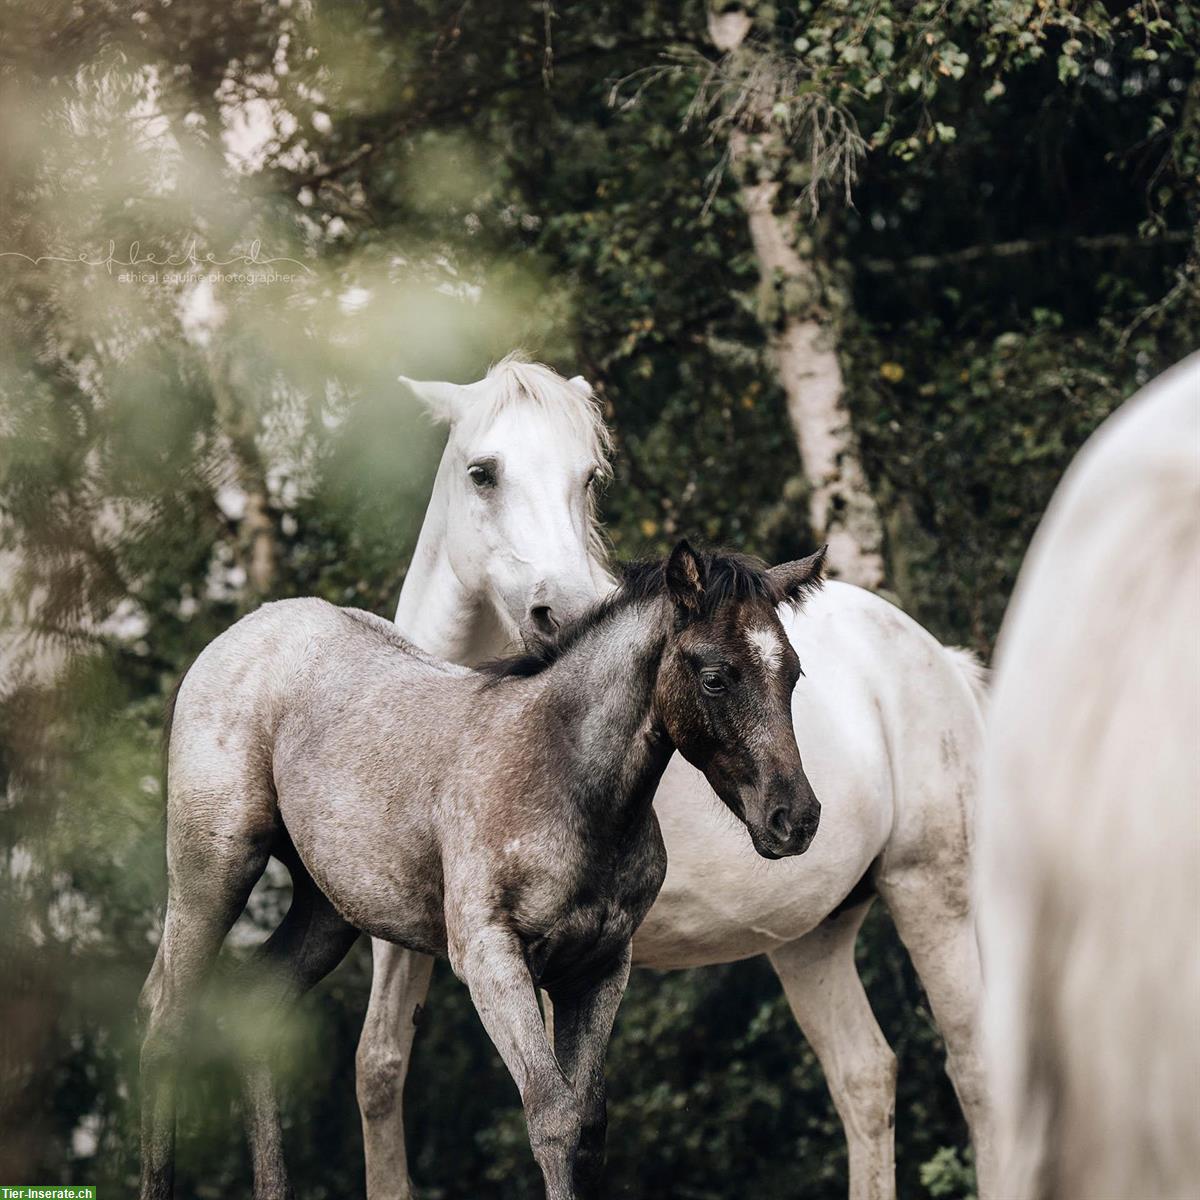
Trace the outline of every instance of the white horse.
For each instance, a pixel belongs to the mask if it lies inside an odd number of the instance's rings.
[[[974,1138],[982,1198],[991,1196],[991,1141],[977,1031],[980,973],[969,901],[969,868],[977,755],[982,737],[977,668],[969,657],[947,649],[891,604],[856,587],[831,581],[798,618],[779,614],[807,674],[794,692],[793,715],[803,760],[824,808],[821,830],[803,859],[765,863],[698,773],[676,755],[654,799],[670,859],[666,883],[634,941],[635,965],[680,969],[767,955],[783,983],[792,1011],[821,1062],[849,1141],[852,1200],[889,1200],[895,1195],[894,1132],[895,1059],[875,1020],[855,969],[854,941],[876,892],[884,898],[915,964],[948,1050],[948,1067]],[[607,433],[586,384],[510,358],[473,385],[411,384],[451,431],[395,619],[404,635],[434,655],[470,663],[504,649],[523,623],[545,625],[610,585],[591,512],[587,481],[606,470]],[[417,1016],[428,987],[431,959],[375,941],[373,987],[357,1061],[370,1200],[411,1197],[400,1103]]]
[[[1147,387],[1096,432],[1063,478],[1026,558],[999,640],[981,804],[979,916],[989,982],[986,1027],[994,1076],[1003,1200],[1193,1200],[1200,1192],[1200,635],[1200,362],[1198,353]]]

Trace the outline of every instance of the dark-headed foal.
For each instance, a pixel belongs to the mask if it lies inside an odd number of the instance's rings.
[[[538,651],[475,672],[430,659],[378,618],[311,599],[274,603],[243,619],[207,647],[182,681],[169,740],[168,837],[169,895],[163,937],[141,1000],[147,1027],[142,1054],[143,1200],[167,1200],[173,1188],[176,1066],[188,1018],[205,975],[272,853],[288,864],[294,879],[294,904],[256,962],[250,1003],[278,1012],[334,969],[360,931],[450,959],[519,1089],[549,1200],[599,1195],[605,1128],[603,1064],[612,1024],[629,972],[631,939],[662,884],[667,862],[651,798],[674,749],[702,770],[765,857],[801,853],[815,834],[820,808],[804,775],[792,728],[789,699],[801,671],[774,609],[818,585],[822,554],[769,569],[739,556],[699,553],[681,542],[667,561],[632,565],[615,594]],[[256,1198],[290,1197],[267,1051],[248,1071],[247,1093]],[[554,1046],[549,1043],[536,1000],[539,986],[554,1002]]]

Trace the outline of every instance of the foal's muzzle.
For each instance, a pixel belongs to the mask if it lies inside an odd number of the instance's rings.
[[[772,787],[765,817],[760,825],[749,825],[753,845],[760,856],[771,859],[802,854],[808,849],[818,829],[821,807],[806,780],[799,786]]]

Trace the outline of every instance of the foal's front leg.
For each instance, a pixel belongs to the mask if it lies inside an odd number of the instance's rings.
[[[452,945],[451,960],[457,975],[466,983],[483,1024],[518,1087],[526,1117],[531,1147],[545,1178],[547,1200],[577,1200],[572,1176],[582,1128],[580,1108],[574,1089],[560,1067],[546,1035],[534,985],[515,933],[495,924],[461,938],[459,949]]]
[[[609,970],[583,990],[553,994],[555,1048],[562,1068],[572,1082],[580,1105],[582,1128],[579,1150],[576,1158],[574,1181],[580,1200],[598,1200],[602,1196],[606,1127],[605,1059],[616,1013],[624,993],[630,971],[631,945],[627,944]]]

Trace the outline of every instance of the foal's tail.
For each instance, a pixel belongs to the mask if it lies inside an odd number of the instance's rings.
[[[166,699],[163,712],[164,716],[160,750],[162,787],[164,802],[164,830],[165,828],[165,801],[168,793],[170,740],[174,722],[176,708],[180,691],[193,662],[185,669]]]

